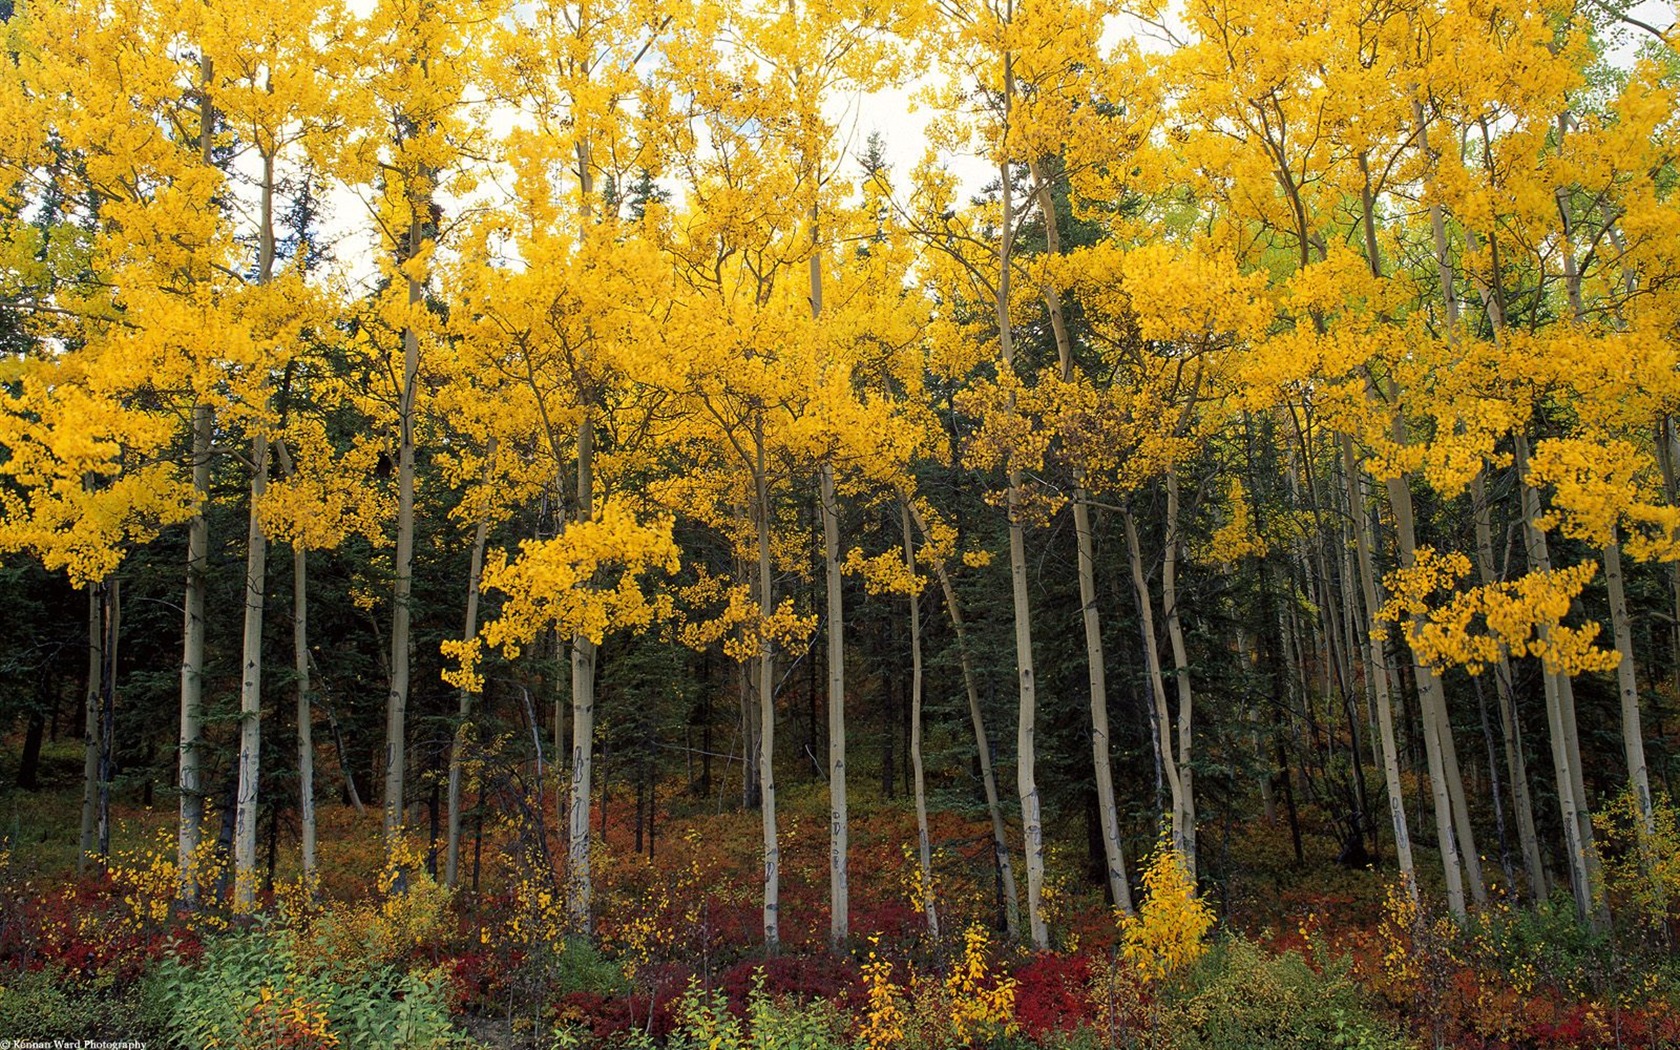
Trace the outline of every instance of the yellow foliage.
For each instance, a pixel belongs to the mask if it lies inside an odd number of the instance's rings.
[[[1158,981],[1199,960],[1207,951],[1206,937],[1216,920],[1212,908],[1200,898],[1185,859],[1163,835],[1142,875],[1146,898],[1136,915],[1116,914],[1121,928],[1123,957],[1148,981]]]
[[[1558,622],[1569,613],[1571,603],[1597,572],[1592,563],[1528,574],[1516,580],[1456,590],[1458,583],[1471,572],[1468,557],[1458,552],[1441,553],[1427,547],[1419,548],[1412,566],[1393,571],[1384,579],[1391,595],[1375,617],[1382,622],[1405,625],[1407,640],[1420,660],[1433,667],[1461,666],[1476,675],[1503,655],[1540,657],[1550,672],[1574,674],[1615,669],[1620,659],[1619,653],[1592,644],[1600,631],[1597,622],[1580,627],[1564,627]],[[1438,592],[1447,592],[1448,598],[1437,605],[1431,601]]]
[[[1014,1011],[1016,983],[1013,977],[991,973],[988,966],[989,938],[985,928],[977,924],[965,929],[963,953],[944,980],[951,1024],[958,1040],[963,1043],[1011,1034],[1015,1029]]]
[[[891,979],[894,968],[893,963],[878,956],[875,947],[878,943],[878,937],[872,935],[870,952],[862,970],[866,994],[866,1003],[863,1022],[859,1035],[860,1042],[868,1050],[888,1050],[902,1045],[905,1033],[903,997]]]

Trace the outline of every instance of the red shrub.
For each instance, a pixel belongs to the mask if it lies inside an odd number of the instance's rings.
[[[1035,1040],[1053,1031],[1069,1032],[1092,1020],[1092,1011],[1087,993],[1091,975],[1088,959],[1083,956],[1065,956],[1045,953],[1037,955],[1013,973],[1017,984],[1015,997],[1017,1022]]]

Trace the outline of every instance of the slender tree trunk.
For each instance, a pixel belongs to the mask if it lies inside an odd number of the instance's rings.
[[[592,787],[593,738],[595,727],[595,669],[598,646],[581,632],[574,634],[571,647],[572,770],[568,822],[569,909],[574,927],[582,934],[592,933],[593,927],[589,816]],[[577,433],[577,476],[578,520],[585,523],[593,518],[593,418],[587,410]],[[603,814],[607,803],[603,786]]]
[[[1441,725],[1445,718],[1438,677],[1414,656],[1413,666],[1420,706],[1420,716],[1436,820],[1438,844],[1441,854],[1450,912],[1461,921],[1468,917],[1461,866],[1460,840],[1454,832],[1454,815],[1444,759]],[[1403,566],[1410,567],[1415,561],[1416,545],[1410,491],[1403,476],[1387,480],[1387,489]]]
[[[301,835],[301,862],[304,884],[312,894],[317,878],[317,830],[314,779],[314,752],[307,621],[307,550],[294,541],[293,548],[294,603],[294,670],[296,678],[299,769],[299,808]]]
[[[992,831],[995,865],[1001,890],[1005,933],[1010,940],[1019,939],[1019,917],[1018,896],[997,781],[992,761],[990,740],[985,728],[978,684],[964,620],[953,582],[943,562],[934,565],[957,642],[971,726],[976,741],[977,755]],[[912,516],[924,538],[928,536],[928,526],[914,506],[906,502]]]
[[[1497,703],[1499,708],[1507,776],[1511,784],[1512,805],[1531,898],[1537,903],[1546,899],[1549,892],[1546,870],[1536,830],[1518,719],[1515,706],[1512,671],[1508,657],[1502,652],[1494,668]],[[1486,468],[1474,479],[1472,492],[1477,543],[1477,563],[1480,580],[1485,586],[1496,581],[1492,539],[1491,510],[1486,491]]]
[[[937,944],[940,936],[933,881],[930,836],[927,811],[922,743],[923,737],[923,664],[920,622],[919,592],[915,585],[916,562],[910,510],[901,504],[901,521],[906,568],[913,582],[908,596],[911,656],[911,730],[910,757],[913,774],[913,789],[917,823],[918,857],[921,878],[922,906],[928,926],[930,939]]]
[[[102,681],[105,667],[104,651],[106,634],[104,620],[105,592],[109,585],[108,579],[86,586],[88,598],[88,657],[84,712],[84,785],[77,872],[86,872],[96,853],[100,790],[100,778]]]
[[[1094,540],[1082,471],[1076,468],[1072,506],[1076,537],[1079,587],[1086,651],[1092,725],[1092,745],[1096,798],[1110,900],[1127,915],[1133,911],[1121,841],[1111,766],[1105,662],[1096,590]],[[1072,349],[1058,290],[1047,282],[1041,289],[1057,348],[1062,381],[1073,381]],[[1059,225],[1050,188],[1034,161],[1029,166],[1046,235],[1046,251],[1051,256],[1060,256]]]
[[[388,850],[402,830],[405,817],[406,717],[410,680],[412,569],[415,534],[415,416],[418,396],[419,332],[411,326],[403,331],[402,387],[399,393],[398,505],[395,552],[389,694],[387,701],[383,827]],[[407,258],[413,259],[423,247],[423,231],[417,219],[408,230]],[[424,295],[423,285],[417,274],[408,279],[408,303],[411,310],[420,308]]]
[[[1154,602],[1145,573],[1140,540],[1133,515],[1126,509],[1123,519],[1133,586],[1139,611],[1144,653],[1153,702],[1152,707],[1156,757],[1160,773],[1164,776],[1170,797],[1170,814],[1175,848],[1179,847],[1180,818],[1185,809],[1179,766],[1172,737],[1173,724],[1169,711],[1153,609]]]
[[[451,745],[447,801],[445,885],[453,888],[458,881],[463,753],[469,731],[472,712],[472,695],[463,688],[459,693],[458,726]],[[476,635],[481,578],[489,530],[489,519],[485,516],[476,525],[470,563],[462,641],[471,642]],[[489,485],[496,445],[495,438],[490,438],[485,454],[484,484]]]
[[[1035,950],[1048,950],[1049,940],[1043,913],[1044,852],[1039,797],[1035,768],[1036,684],[1022,512],[1022,475],[1013,464],[1008,471],[1007,511],[1018,690],[1017,753],[1017,789],[1022,808],[1023,832],[1028,880],[1028,910],[1031,944]],[[1014,354],[1009,305],[1015,215],[1009,163],[1000,164],[1002,229],[998,253],[999,276],[994,304],[998,326],[1002,367],[1012,369]],[[1012,95],[1013,85],[1010,57],[1005,55],[1005,75]]]
[[[1597,922],[1604,913],[1594,880],[1597,860],[1586,804],[1578,770],[1581,755],[1574,727],[1572,690],[1566,690],[1568,676],[1542,669],[1557,794],[1564,831],[1571,885],[1580,917]],[[1525,434],[1514,434],[1514,465],[1521,491],[1529,571],[1548,572],[1551,566],[1546,538],[1535,522],[1540,515],[1539,495],[1527,481],[1528,442]],[[1541,625],[1539,632],[1542,639],[1550,638],[1550,625]]]
[[[201,775],[205,626],[209,533],[205,509],[209,499],[211,445],[213,437],[213,409],[202,401],[192,409],[192,471],[195,512],[188,525],[180,711],[178,867],[182,897],[189,904],[196,902],[198,877],[196,869],[204,805]]]
[[[100,677],[97,815],[96,820],[97,853],[104,862],[110,855],[110,791],[114,776],[114,712],[116,701],[118,666],[118,650],[121,631],[121,578],[110,578],[103,594],[103,638],[102,649],[103,666]]]
[[[251,476],[242,657],[241,710],[235,825],[235,907],[244,911],[253,905],[256,891],[256,842],[259,795],[263,620],[265,608],[267,540],[258,515],[266,491],[271,439],[263,431],[264,421],[255,422],[251,448]],[[262,155],[257,283],[266,284],[271,280],[275,253],[273,218],[275,189],[274,156],[271,151]],[[261,378],[262,409],[266,411],[268,383]]]
[[[204,801],[201,779],[205,621],[209,543],[208,522],[205,510],[209,500],[211,447],[213,442],[214,410],[202,399],[193,407],[191,445],[194,514],[188,521],[187,565],[185,586],[180,718],[178,868],[183,899],[191,905],[197,897],[196,859],[202,832]],[[214,112],[209,93],[213,75],[212,61],[207,54],[201,58],[199,124],[200,162],[208,167],[213,164]]]
[[[1656,831],[1644,745],[1632,640],[1625,594],[1619,541],[1613,538],[1603,551],[1614,637],[1621,659],[1617,669],[1624,749],[1628,766],[1628,779],[1638,806],[1645,833],[1649,835]]]
[[[1179,707],[1177,725],[1177,770],[1179,785],[1178,807],[1175,811],[1173,821],[1176,844],[1193,878],[1196,872],[1196,818],[1193,789],[1192,748],[1193,695],[1189,675],[1189,664],[1180,617],[1176,581],[1179,506],[1176,466],[1169,466],[1166,474],[1167,516],[1162,579],[1163,603],[1174,660]]]
[[[764,894],[763,917],[766,953],[773,958],[779,951],[779,916],[780,862],[773,763],[775,733],[774,658],[773,639],[761,636],[758,663],[760,713],[759,752],[761,811],[764,845]],[[775,609],[770,542],[770,508],[763,423],[760,419],[755,426],[755,511],[757,535],[758,586],[761,623],[767,623]]]
[[[257,509],[265,493],[268,468],[268,438],[260,435],[252,439],[251,509],[247,535],[242,672],[240,699],[240,734],[234,841],[235,907],[246,911],[254,905],[256,889],[256,844],[259,797],[259,773],[262,684],[262,640],[266,582],[266,539],[261,526]]]
[[[844,649],[844,616],[840,562],[839,522],[832,463],[824,462],[821,468],[821,493],[827,602],[828,757],[830,801],[830,877],[831,907],[830,942],[837,948],[843,945],[849,933],[848,826],[847,802]],[[821,288],[814,276],[814,287]]]

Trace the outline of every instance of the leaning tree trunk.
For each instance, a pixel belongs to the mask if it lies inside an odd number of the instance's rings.
[[[1011,941],[1019,938],[1019,916],[1018,895],[997,782],[991,755],[990,738],[986,731],[977,678],[974,668],[964,620],[953,582],[945,565],[937,561],[934,566],[957,642],[971,726],[976,741],[977,755],[992,831],[995,865],[1002,899],[1005,934]],[[905,502],[919,530],[926,538],[929,532],[927,524],[912,504]]]
[[[1168,787],[1174,847],[1178,848],[1179,819],[1184,809],[1182,784],[1172,736],[1172,720],[1169,712],[1154,615],[1154,602],[1145,573],[1140,539],[1134,518],[1128,509],[1122,513],[1132,582],[1138,608],[1146,667],[1152,699],[1152,717],[1158,772]]]
[[[1191,757],[1193,696],[1189,673],[1189,663],[1182,628],[1176,583],[1179,506],[1176,467],[1169,466],[1166,474],[1167,506],[1166,536],[1163,555],[1162,598],[1173,655],[1179,706],[1177,724],[1177,769],[1179,792],[1173,822],[1175,842],[1192,877],[1196,871],[1196,824]]]
[[[1442,751],[1444,738],[1440,728],[1445,716],[1439,677],[1414,655],[1413,665],[1420,705],[1420,712],[1440,849],[1450,912],[1462,922],[1468,916],[1460,855],[1460,838],[1455,834],[1454,813]],[[1403,566],[1409,567],[1414,563],[1416,548],[1410,491],[1404,477],[1392,477],[1386,484]]]

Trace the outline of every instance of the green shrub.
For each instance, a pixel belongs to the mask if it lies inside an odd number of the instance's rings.
[[[0,1036],[20,1040],[131,1039],[160,1045],[164,1037],[166,1017],[156,1007],[162,998],[151,993],[152,977],[122,988],[115,987],[110,980],[87,982],[50,967],[39,970],[12,971],[0,975]]]
[[[169,1032],[186,1047],[338,1047],[348,1050],[406,1048],[418,1050],[459,1044],[451,1024],[441,973],[409,973],[390,966],[360,972],[330,965],[316,968],[301,965],[293,932],[260,927],[218,937],[206,943],[203,957],[193,966],[172,959],[163,969],[159,991],[169,998]]]
[[[764,991],[761,972],[748,999],[745,1023],[733,1015],[722,992],[705,993],[693,982],[678,1004],[675,1026],[666,1050],[839,1050],[848,1045],[845,1038],[846,1018],[827,1001],[802,1001],[770,995]]]
[[[1327,1050],[1334,1047],[1355,1050],[1401,1050],[1408,1044],[1369,1012],[1349,975],[1346,960],[1331,961],[1317,971],[1294,952],[1274,957],[1245,939],[1226,939],[1164,990],[1159,1017],[1168,1045],[1183,1050]]]
[[[62,973],[48,969],[11,972],[0,978],[0,1032],[11,1038],[33,1039],[74,1038],[93,1033],[110,1010],[110,1003],[68,981]]]

